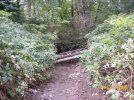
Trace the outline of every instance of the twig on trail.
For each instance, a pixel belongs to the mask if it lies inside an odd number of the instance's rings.
[[[0,100],[3,100],[2,95],[0,95]]]
[[[131,76],[121,82],[119,82],[119,85],[123,85],[123,84],[127,83],[127,82],[132,80],[133,77],[134,79],[134,76]]]

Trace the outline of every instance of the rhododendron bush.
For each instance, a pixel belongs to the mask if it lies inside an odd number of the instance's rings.
[[[124,94],[123,92],[123,97],[126,98],[132,99],[133,95],[134,77],[134,15],[121,15],[117,16],[113,16],[111,17],[102,24],[98,25],[94,31],[93,31],[89,34],[86,36],[89,38],[88,43],[89,50],[85,52],[82,56],[81,60],[82,62],[89,72],[90,77],[93,82],[93,84],[92,84],[94,87],[109,86],[113,87],[127,85],[128,89]],[[112,97],[114,99],[119,99],[121,96],[121,91],[118,91],[116,88],[114,92],[107,89],[107,91],[111,91],[109,93],[113,94]]]
[[[18,98],[20,99],[19,95],[23,96],[25,91],[31,83],[37,80],[41,80],[41,81],[46,79],[50,76],[47,73],[46,69],[47,69],[50,67],[52,67],[52,63],[55,58],[55,51],[54,46],[51,42],[50,44],[49,36],[46,34],[41,34],[39,35],[30,33],[21,25],[13,22],[6,17],[2,16],[0,18],[0,96],[4,98],[2,99],[8,98],[14,100]]]

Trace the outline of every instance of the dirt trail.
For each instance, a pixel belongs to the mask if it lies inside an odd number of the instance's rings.
[[[108,99],[104,99],[102,94],[101,94],[96,90],[88,86],[88,82],[89,82],[86,74],[78,64],[79,63],[69,62],[65,62],[67,63],[63,63],[57,64],[53,72],[52,77],[47,84],[42,84],[42,86],[40,86],[39,90],[32,94],[28,100],[106,100]]]

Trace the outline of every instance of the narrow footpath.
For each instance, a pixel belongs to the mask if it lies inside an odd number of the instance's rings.
[[[53,71],[51,79],[46,83],[48,84],[43,84],[39,87],[38,91],[37,91],[34,93],[28,98],[25,100],[108,100],[103,94],[99,92],[99,90],[94,89],[89,86],[88,87],[89,80],[88,80],[86,72],[80,67],[78,63],[72,62],[63,62],[65,63],[60,63],[56,65],[54,71]]]

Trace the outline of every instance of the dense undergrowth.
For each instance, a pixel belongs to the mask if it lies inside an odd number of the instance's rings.
[[[86,37],[88,37],[88,44],[89,50],[84,52],[81,59],[82,62],[89,72],[90,77],[93,82],[92,86],[101,88],[102,89],[106,89],[108,94],[112,92],[112,99],[115,100],[115,99],[119,100],[120,97],[127,98],[128,100],[132,100],[134,92],[134,15],[132,14],[130,15],[125,15],[113,16],[106,20],[101,24],[97,26],[95,30],[88,34]],[[122,90],[125,88],[119,88],[119,87],[127,85],[126,91]],[[109,88],[112,87],[112,90]]]
[[[24,96],[24,92],[29,86],[31,84],[36,81],[41,81],[46,79],[50,76],[48,75],[46,70],[51,67],[52,67],[52,63],[55,58],[55,50],[54,46],[51,42],[50,36],[47,34],[33,34],[26,30],[25,26],[19,24],[11,21],[8,17],[10,14],[3,11],[1,12],[0,13],[0,99],[5,100],[18,100],[22,98],[19,96]]]

